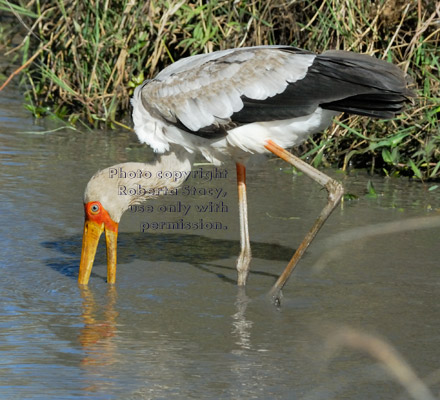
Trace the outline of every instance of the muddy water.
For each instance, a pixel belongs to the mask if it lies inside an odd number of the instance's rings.
[[[285,289],[280,311],[267,302],[266,294],[325,201],[325,192],[305,177],[292,175],[281,161],[268,161],[248,169],[250,226],[254,258],[246,292],[236,289],[234,266],[239,237],[233,164],[223,166],[229,177],[202,182],[197,176],[187,184],[207,191],[151,201],[153,212],[133,212],[125,214],[120,227],[117,285],[110,287],[105,283],[105,254],[102,242],[88,288],[78,288],[77,280],[83,221],[82,193],[87,182],[95,170],[121,162],[153,159],[152,152],[138,144],[133,134],[115,131],[82,132],[65,129],[46,132],[60,125],[36,122],[23,109],[18,91],[9,90],[0,97],[0,210],[1,270],[0,293],[0,398],[5,399],[66,399],[80,397],[94,399],[168,399],[173,398],[272,399],[408,398],[406,391],[376,358],[355,346],[330,347],[339,328],[348,327],[390,342],[420,378],[429,377],[432,391],[437,395],[440,385],[435,373],[440,365],[440,270],[439,227],[440,190],[402,179],[371,178],[358,171],[346,175],[330,170],[357,199],[343,202],[322,230]],[[152,223],[181,220],[194,223],[203,218],[205,229],[156,229]],[[372,180],[378,194],[376,198],[365,197],[368,179]],[[207,189],[222,189],[224,197],[214,198]],[[210,205],[217,208],[197,212],[196,208]],[[221,222],[221,229],[212,229],[214,222]],[[193,207],[184,216],[182,206]],[[149,228],[141,232],[142,223],[149,223]]]

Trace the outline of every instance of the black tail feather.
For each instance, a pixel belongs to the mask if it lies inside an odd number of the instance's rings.
[[[386,119],[393,118],[402,111],[405,104],[408,100],[406,96],[388,93],[375,94],[358,95],[345,98],[337,101],[319,104],[322,108],[340,112],[344,112],[376,118],[384,118]]]
[[[409,88],[409,82],[402,71],[394,65],[372,57],[360,54],[338,51],[327,51],[317,57],[317,69],[327,76],[344,84],[348,83],[357,89],[359,94],[345,97],[341,99],[319,104],[322,108],[378,118],[392,118],[397,114],[401,112],[406,102],[414,95]]]

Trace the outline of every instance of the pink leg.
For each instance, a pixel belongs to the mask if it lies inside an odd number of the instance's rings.
[[[247,197],[246,190],[246,167],[242,164],[237,162],[236,164],[239,207],[240,229],[240,241],[241,249],[239,257],[238,257],[236,266],[238,275],[237,282],[238,286],[243,286],[246,284],[251,258],[251,252],[248,227]]]
[[[280,292],[286,283],[295,267],[310,244],[322,226],[341,199],[343,194],[343,188],[341,184],[290,153],[269,139],[265,147],[274,154],[292,165],[326,188],[328,195],[328,201],[313,225],[309,232],[308,232],[286,267],[272,288],[270,294],[278,305],[280,299]]]

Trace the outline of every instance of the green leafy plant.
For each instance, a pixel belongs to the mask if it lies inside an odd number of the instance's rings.
[[[295,150],[300,157],[307,158],[315,166],[338,165],[344,170],[352,166],[378,171],[390,176],[405,175],[424,180],[440,178],[440,131],[439,126],[440,104],[440,30],[437,23],[440,3],[426,0],[379,0],[372,2],[361,0],[250,1],[154,0],[135,2],[131,0],[15,0],[0,0],[0,9],[18,21],[23,33],[23,41],[6,51],[7,57],[22,56],[21,64],[9,78],[21,74],[26,90],[27,107],[36,117],[55,116],[74,124],[81,123],[85,126],[125,126],[121,121],[129,109],[129,100],[134,87],[177,59],[194,54],[233,47],[267,44],[289,44],[319,52],[329,49],[350,50],[369,54],[396,64],[411,76],[417,96],[401,116],[390,122],[342,115],[332,127]],[[1,38],[7,44],[9,34]]]

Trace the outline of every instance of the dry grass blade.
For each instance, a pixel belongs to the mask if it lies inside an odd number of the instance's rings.
[[[330,354],[333,354],[342,348],[347,347],[357,350],[363,351],[379,361],[385,368],[406,390],[414,400],[436,400],[436,398],[429,389],[395,348],[384,340],[372,335],[368,334],[346,327],[344,327],[334,332],[329,338],[327,342],[327,346]]]

